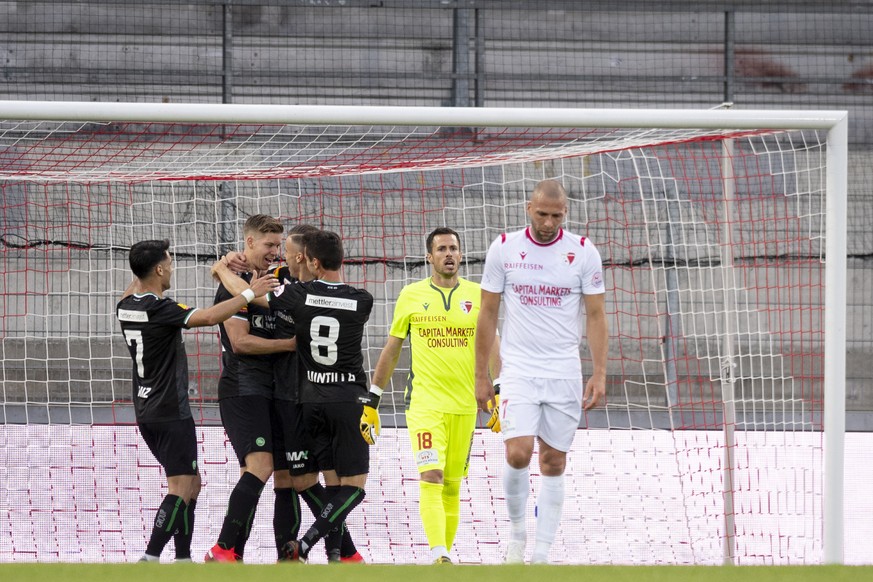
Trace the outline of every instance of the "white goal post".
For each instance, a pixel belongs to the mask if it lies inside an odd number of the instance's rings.
[[[171,238],[179,266],[171,296],[202,307],[213,299],[208,262],[239,244],[240,226],[247,215],[262,212],[335,230],[347,241],[347,280],[374,293],[377,303],[366,340],[366,364],[371,372],[387,333],[394,300],[401,286],[425,275],[423,236],[439,225],[461,232],[466,277],[478,280],[488,243],[502,231],[524,227],[524,202],[532,184],[545,177],[563,180],[572,198],[569,229],[590,236],[605,257],[611,336],[608,405],[585,418],[572,451],[566,510],[592,513],[561,527],[580,544],[604,536],[624,546],[604,560],[611,563],[839,563],[843,562],[848,119],[845,111],[541,109],[98,103],[0,101],[0,301],[1,467],[16,461],[6,511],[13,539],[0,543],[0,560],[125,560],[141,540],[100,539],[101,550],[83,557],[41,554],[40,536],[58,535],[65,510],[31,488],[38,476],[54,475],[69,456],[49,457],[30,448],[61,430],[74,450],[99,442],[133,451],[141,464],[125,469],[129,476],[147,466],[152,490],[159,474],[131,433],[124,356],[112,316],[115,301],[128,282],[126,248],[142,238]],[[382,408],[390,428],[379,448],[361,525],[374,561],[409,562],[421,557],[415,498],[396,468],[410,457],[403,427],[403,359]],[[473,534],[466,562],[496,563],[506,528],[499,488],[500,444],[492,434],[477,432],[460,536],[488,519],[495,534]],[[202,442],[221,443],[210,388],[219,370],[213,330],[186,335]],[[219,497],[235,472],[233,455],[203,446],[208,495]],[[93,452],[84,454],[97,491],[101,469],[123,471]],[[144,529],[124,530],[141,507],[115,508],[123,537],[145,536]],[[49,521],[29,528],[19,506],[26,501]],[[214,505],[196,526],[216,528],[226,495]],[[600,499],[585,490],[592,483],[616,491],[616,498]],[[569,555],[596,562],[571,541],[561,541]],[[415,476],[415,468],[404,464],[400,472]]]

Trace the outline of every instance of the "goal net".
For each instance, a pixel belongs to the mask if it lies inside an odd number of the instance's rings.
[[[139,239],[170,238],[176,264],[171,297],[190,305],[209,306],[216,287],[208,268],[218,256],[241,247],[241,225],[254,212],[278,216],[285,224],[308,223],[338,232],[345,242],[345,281],[368,289],[377,300],[365,336],[365,365],[372,371],[388,333],[394,302],[402,286],[428,276],[423,239],[434,227],[449,226],[461,233],[464,277],[479,281],[488,245],[499,234],[526,226],[525,202],[537,180],[560,179],[571,197],[566,228],[591,238],[603,255],[610,333],[607,405],[585,414],[568,459],[565,510],[551,559],[564,564],[807,564],[841,560],[845,228],[845,119],[838,112],[464,110],[426,109],[0,103],[0,465],[0,561],[133,561],[141,555],[162,495],[162,472],[137,433],[131,408],[130,361],[113,310],[130,277],[126,252]],[[426,563],[429,555],[417,510],[418,486],[405,428],[402,389],[409,359],[405,350],[382,403],[383,435],[375,448],[366,501],[350,518],[350,530],[370,562]],[[198,505],[193,551],[204,552],[216,539],[239,466],[217,418],[216,385],[221,369],[216,328],[185,332],[204,486]],[[478,428],[462,498],[461,523],[454,553],[461,563],[500,563],[509,531],[500,479],[504,454],[499,436]],[[271,486],[266,487],[246,554],[250,562],[273,562]],[[531,501],[540,486],[534,457]],[[530,504],[528,531],[535,530],[535,508]]]

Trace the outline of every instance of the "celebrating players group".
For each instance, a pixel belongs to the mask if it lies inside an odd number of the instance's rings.
[[[424,243],[431,276],[406,286],[398,296],[387,341],[369,382],[363,363],[362,338],[374,302],[371,293],[342,282],[343,246],[339,235],[307,225],[292,226],[284,240],[284,266],[278,267],[285,229],[277,219],[262,214],[249,217],[244,226],[244,250],[222,258],[212,268],[219,283],[213,307],[197,310],[163,295],[170,288],[173,263],[168,241],[142,241],[132,246],[129,259],[134,278],[117,307],[117,316],[133,362],[133,402],[141,435],[167,474],[167,493],[158,509],[143,561],[156,561],[172,537],[177,561],[191,561],[191,535],[200,487],[195,428],[188,400],[188,371],[181,329],[219,324],[223,366],[218,391],[221,420],[241,467],[240,477],[231,494],[218,538],[204,560],[226,562],[242,560],[261,492],[271,476],[275,491],[273,526],[278,561],[305,561],[321,539],[329,562],[363,562],[346,525],[347,516],[364,500],[370,448],[380,434],[378,404],[397,364],[404,341],[410,342],[410,370],[403,390],[411,452],[419,471],[419,510],[434,564],[451,564],[453,543],[460,519],[460,489],[467,472],[478,409],[490,412],[488,427],[503,434],[506,452],[503,480],[511,529],[506,545],[506,563],[525,561],[528,469],[535,443],[539,448],[541,478],[532,562],[547,562],[561,516],[566,458],[582,413],[604,400],[608,336],[600,255],[590,240],[562,229],[569,198],[560,182],[546,179],[535,186],[527,207],[529,227],[497,237],[488,252],[481,286],[458,276],[462,263],[460,235],[446,226],[432,230]],[[584,390],[578,345],[585,328],[594,366]],[[315,520],[301,536],[301,499]],[[497,342],[498,310],[504,300],[503,326]]]

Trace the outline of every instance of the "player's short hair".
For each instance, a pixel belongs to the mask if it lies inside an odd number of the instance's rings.
[[[246,221],[243,228],[243,232],[246,237],[260,234],[283,233],[284,227],[279,220],[271,216],[263,214],[256,214],[249,217]]]
[[[146,278],[156,266],[166,259],[171,242],[167,239],[162,240],[146,240],[135,243],[130,249],[129,254],[129,262],[131,270],[136,277],[140,279]]]
[[[303,235],[303,240],[304,252],[307,257],[314,259],[318,259],[324,269],[334,271],[341,268],[344,257],[342,241],[339,235],[331,231],[317,230],[314,232],[308,233]]]
[[[552,179],[546,179],[537,183],[533,191],[531,198],[532,198],[538,195],[548,199],[562,199],[566,200],[568,198],[568,194],[562,183],[560,181]]]
[[[296,224],[288,230],[288,238],[292,239],[294,243],[302,246],[302,242],[305,235],[320,231],[318,228],[310,224]]]
[[[427,253],[432,253],[433,242],[434,238],[439,235],[453,235],[458,242],[459,249],[461,245],[460,237],[458,233],[454,230],[450,228],[446,227],[438,227],[429,234],[426,239],[426,249]]]

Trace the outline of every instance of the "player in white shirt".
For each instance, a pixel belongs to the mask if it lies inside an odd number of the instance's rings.
[[[561,228],[567,213],[567,193],[559,181],[545,180],[537,184],[526,207],[531,225],[521,231],[500,235],[489,248],[481,284],[482,294],[476,341],[476,398],[481,409],[487,411],[496,398],[488,373],[488,355],[495,340],[501,296],[505,302],[500,354],[503,364],[500,380],[500,417],[506,457],[503,480],[511,529],[506,558],[507,563],[523,563],[526,545],[525,513],[529,488],[529,467],[536,439],[539,447],[539,461],[542,481],[537,500],[536,544],[532,556],[533,563],[546,563],[560,520],[564,496],[564,473],[567,455],[583,411],[595,407],[604,400],[608,341],[601,256],[591,241]],[[580,352],[584,301],[586,334],[593,362],[593,372],[583,391]]]

